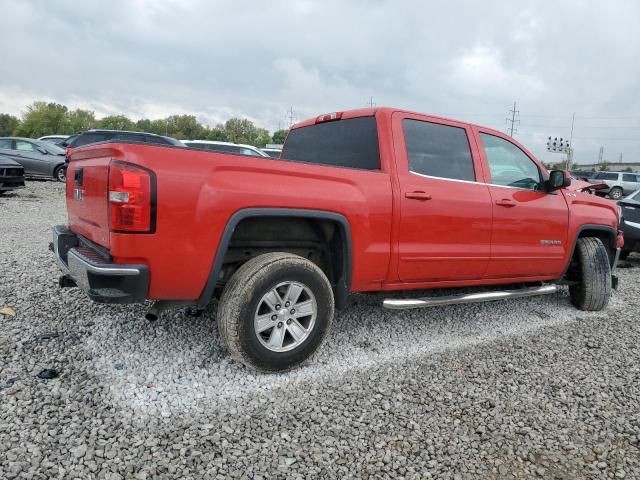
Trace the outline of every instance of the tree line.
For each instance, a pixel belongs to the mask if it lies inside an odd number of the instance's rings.
[[[0,136],[16,136],[32,138],[55,134],[72,134],[92,128],[136,131],[141,131],[169,136],[178,139],[194,139],[224,141],[247,144],[262,147],[269,143],[283,143],[288,130],[279,130],[271,134],[268,130],[255,126],[250,120],[241,118],[231,118],[224,123],[211,127],[199,123],[194,115],[171,115],[165,118],[152,120],[144,119],[134,121],[123,115],[112,115],[97,119],[93,111],[80,109],[70,110],[65,105],[49,102],[37,101],[27,106],[21,118],[8,114],[0,113]]]

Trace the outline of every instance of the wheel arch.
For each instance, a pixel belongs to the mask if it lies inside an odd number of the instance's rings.
[[[237,211],[229,218],[222,235],[204,288],[198,300],[198,306],[205,307],[213,297],[226,255],[229,250],[231,240],[239,225],[245,220],[251,219],[275,217],[293,219],[325,220],[335,224],[340,235],[341,261],[340,275],[334,281],[333,285],[336,306],[339,308],[345,304],[351,283],[352,267],[352,242],[350,225],[346,217],[341,214],[329,211],[287,208],[250,208]]]
[[[616,242],[617,234],[616,230],[609,226],[592,224],[587,224],[579,226],[573,239],[571,251],[563,271],[562,278],[566,275],[574,255],[578,239],[584,237],[596,237],[600,239],[607,248],[609,258],[610,266],[613,267],[615,262]]]

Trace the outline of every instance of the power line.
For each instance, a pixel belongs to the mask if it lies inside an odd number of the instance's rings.
[[[509,131],[510,129],[510,136],[513,137],[514,133],[517,133],[516,125],[520,123],[519,116],[520,112],[516,109],[516,102],[514,102],[512,110],[509,110],[509,114],[511,114],[511,118],[506,118],[506,123],[511,125],[508,129]]]

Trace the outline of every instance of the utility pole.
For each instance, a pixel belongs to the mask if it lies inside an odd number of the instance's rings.
[[[370,96],[369,102],[366,104],[368,104],[370,108],[374,108],[376,105],[373,100],[373,96]]]
[[[512,138],[517,131],[516,125],[520,124],[519,115],[520,112],[516,109],[516,102],[514,102],[512,110],[509,110],[509,114],[511,115],[511,118],[506,118],[506,123],[509,125],[508,130]]]
[[[601,146],[599,152],[598,165],[602,164],[603,160],[604,146]]]
[[[294,112],[292,107],[292,105],[287,113],[287,114],[289,121],[289,129],[293,126],[294,120]]]
[[[571,170],[573,161],[573,152],[574,152],[572,140],[574,128],[575,120],[575,112],[573,112],[571,129],[569,143],[569,147],[567,153],[567,165],[566,170]]]

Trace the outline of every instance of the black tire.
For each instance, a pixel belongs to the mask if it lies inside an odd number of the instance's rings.
[[[575,277],[577,284],[569,287],[572,302],[578,309],[589,311],[598,311],[603,309],[607,306],[611,293],[611,271],[608,254],[605,246],[599,238],[591,237],[578,238],[574,258]]]
[[[217,317],[218,327],[222,344],[234,359],[254,369],[265,372],[279,372],[289,370],[301,364],[314,354],[327,336],[334,313],[334,298],[330,283],[321,269],[310,261],[299,256],[287,253],[276,252],[261,255],[250,260],[241,266],[226,284],[219,303]],[[313,295],[317,308],[314,322],[309,328],[306,338],[296,347],[288,351],[272,351],[262,343],[254,325],[254,320],[264,306],[264,296],[284,282],[295,282],[305,286]]]
[[[615,187],[611,189],[609,193],[609,197],[614,200],[618,200],[622,198],[623,194],[623,190],[619,187]]]
[[[631,251],[627,250],[623,250],[620,252],[619,259],[621,260],[625,260],[631,253]]]
[[[54,170],[53,175],[54,179],[61,182],[66,182],[66,166],[62,165],[60,166],[59,166]]]

